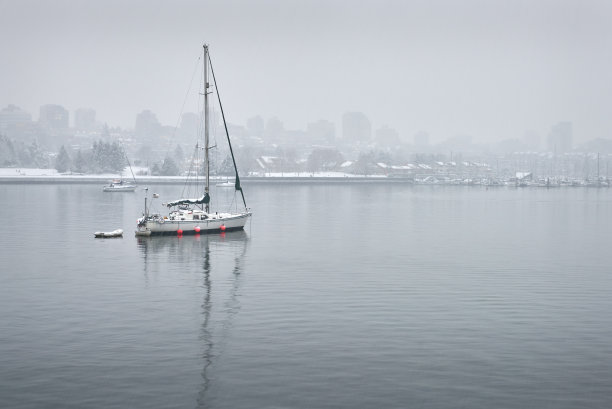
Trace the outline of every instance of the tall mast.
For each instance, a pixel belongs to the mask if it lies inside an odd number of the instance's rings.
[[[205,147],[204,151],[205,153],[206,173],[205,194],[208,195],[209,193],[209,178],[210,174],[209,157],[209,115],[208,96],[209,92],[208,71],[208,45],[204,44],[203,49],[204,47],[203,73],[204,75],[204,123],[205,143]],[[209,203],[205,203],[205,210],[208,214],[209,210]]]

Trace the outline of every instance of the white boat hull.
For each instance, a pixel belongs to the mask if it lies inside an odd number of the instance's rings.
[[[134,192],[137,186],[132,185],[128,185],[126,186],[104,186],[103,189],[104,192]]]
[[[123,231],[122,229],[118,229],[111,232],[95,232],[94,234],[95,238],[107,238],[122,237],[123,235]]]
[[[236,214],[224,215],[217,218],[211,218],[204,220],[173,220],[167,219],[147,220],[142,224],[140,224],[135,232],[136,236],[165,235],[190,234],[203,234],[227,231],[239,230],[243,229],[251,214],[250,212]]]

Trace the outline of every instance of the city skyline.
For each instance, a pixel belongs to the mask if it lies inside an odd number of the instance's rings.
[[[0,109],[0,134],[4,133],[8,136],[25,135],[35,136],[41,132],[40,137],[50,130],[85,132],[102,132],[104,128],[125,132],[140,140],[153,138],[169,132],[187,135],[197,135],[199,115],[192,112],[184,112],[181,118],[175,125],[163,124],[158,119],[156,113],[146,109],[135,115],[134,126],[126,128],[122,128],[103,119],[97,120],[95,108],[76,108],[71,112],[58,104],[46,104],[41,106],[37,120],[28,112],[13,104]],[[324,119],[309,122],[305,129],[286,129],[282,120],[275,116],[265,120],[260,114],[250,118],[243,124],[228,124],[232,131],[250,138],[259,138],[266,137],[268,143],[289,143],[292,136],[303,136],[302,143],[327,144],[354,144],[367,149],[369,145],[381,148],[405,145],[412,145],[416,150],[431,148],[428,132],[422,131],[410,137],[400,136],[396,129],[385,125],[377,128],[373,128],[368,116],[361,112],[353,111],[343,113],[340,128],[336,129],[335,122]],[[552,125],[543,139],[540,135],[528,134],[520,138],[512,138],[495,142],[503,149],[507,148],[509,152],[520,145],[527,150],[541,150],[553,152],[570,152],[574,147],[573,123],[565,120]],[[473,144],[479,144],[468,135],[462,135],[448,138],[433,144],[451,145],[466,148]],[[602,139],[595,138],[586,142],[591,142]],[[603,137],[604,143],[612,141]]]
[[[72,111],[81,107],[95,107],[99,117],[123,128],[133,127],[134,115],[146,108],[157,113],[161,123],[176,124],[202,43],[207,41],[220,74],[220,87],[231,123],[243,124],[254,115],[282,118],[287,129],[306,129],[309,123],[322,119],[332,120],[339,130],[344,112],[365,112],[376,130],[388,125],[405,138],[427,130],[431,143],[466,134],[478,142],[493,142],[537,133],[543,140],[554,123],[572,121],[576,143],[612,135],[612,118],[606,113],[612,97],[607,91],[612,80],[611,29],[612,5],[602,1],[520,2],[505,3],[476,1],[456,2],[364,2],[357,5],[343,1],[319,2],[193,2],[165,3],[94,1],[83,4],[66,0],[52,3],[32,1],[1,4],[0,23],[7,34],[0,41],[0,50],[7,63],[0,68],[0,107],[13,103],[32,113],[52,100]]]

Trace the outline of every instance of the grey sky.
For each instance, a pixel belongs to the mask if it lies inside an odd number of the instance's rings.
[[[26,1],[0,0],[0,107],[14,102],[37,117],[40,104],[59,103],[71,111],[82,106],[96,108],[98,119],[124,127],[133,127],[136,113],[150,108],[164,124],[175,124],[203,41],[209,42],[229,122],[243,124],[251,115],[276,116],[290,129],[305,129],[306,123],[325,118],[340,124],[341,113],[355,109],[366,113],[376,129],[386,123],[408,138],[421,129],[429,132],[434,142],[460,134],[471,134],[477,142],[522,136],[529,129],[544,137],[552,124],[562,120],[573,121],[576,141],[612,136],[612,1],[348,1]]]

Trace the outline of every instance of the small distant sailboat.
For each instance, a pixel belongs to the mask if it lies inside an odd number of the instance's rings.
[[[143,215],[137,222],[137,229],[134,233],[138,236],[195,234],[202,233],[221,232],[233,230],[242,230],[251,215],[250,210],[247,206],[239,177],[227,126],[209,53],[208,45],[204,45],[203,71],[204,77],[203,86],[204,110],[203,114],[204,126],[204,147],[196,143],[193,163],[201,163],[197,157],[200,151],[204,152],[205,177],[204,192],[198,192],[198,198],[183,198],[163,204],[170,210],[168,215],[163,216],[159,213],[151,214],[147,205],[147,197],[145,197],[145,207]],[[235,182],[231,184],[236,192],[240,192],[244,209],[240,211],[228,212],[210,211],[210,200],[209,121],[209,94],[211,93],[208,72],[209,67],[211,73],[224,125],[235,174]],[[160,196],[153,194],[153,199]]]
[[[123,181],[125,180],[119,179],[115,179],[110,182],[109,185],[104,186],[103,189],[104,192],[133,192],[137,189],[136,181],[131,165],[126,152],[125,157],[131,172],[134,183],[128,182]]]
[[[121,179],[114,179],[107,185],[103,187],[103,192],[134,192],[137,187],[137,185],[125,182]]]
[[[228,180],[224,181],[226,182],[220,182],[216,184],[217,187],[230,188],[235,186],[235,182],[232,182]]]

